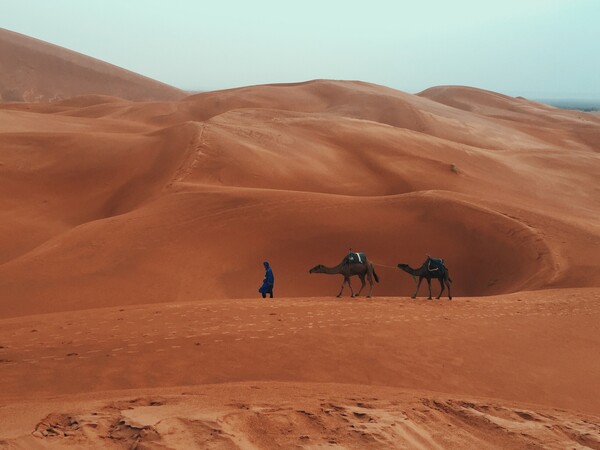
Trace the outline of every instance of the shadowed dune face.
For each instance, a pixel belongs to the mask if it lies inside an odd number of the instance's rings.
[[[49,311],[124,304],[254,296],[262,275],[262,260],[271,260],[277,279],[276,293],[285,296],[334,295],[342,279],[306,273],[314,264],[337,265],[349,247],[367,252],[382,280],[374,295],[410,295],[415,287],[411,278],[393,267],[401,261],[418,267],[427,253],[446,258],[457,296],[494,294],[551,287],[598,286],[600,278],[593,269],[599,262],[592,245],[599,237],[597,176],[600,166],[597,141],[589,139],[600,126],[600,120],[593,115],[563,111],[483,91],[464,88],[435,88],[415,96],[367,83],[316,81],[287,85],[260,86],[195,95],[178,102],[136,103],[103,96],[89,96],[45,106],[36,104],[8,105],[0,109],[0,184],[2,212],[0,283],[4,293],[0,305],[4,314],[25,314],[34,306]],[[586,138],[578,141],[578,130],[584,130]]]
[[[155,134],[123,132],[107,132],[107,127],[93,128],[76,124],[74,133],[68,126],[62,132],[37,132],[1,133],[0,138],[2,158],[0,188],[3,194],[0,200],[3,232],[0,238],[2,249],[0,261],[5,262],[32,249],[55,235],[70,231],[77,225],[120,214],[133,209],[162,189],[182,160],[171,152],[172,146],[184,147],[195,134],[195,126],[184,125]],[[141,127],[132,127],[137,132]]]
[[[11,308],[13,313],[24,313],[37,305],[38,312],[91,307],[97,302],[107,305],[139,303],[139,299],[159,302],[169,300],[185,301],[199,298],[236,298],[252,296],[263,274],[256,258],[264,254],[276,270],[277,291],[287,296],[335,295],[340,280],[325,276],[309,275],[306,271],[316,263],[335,265],[346,242],[356,242],[358,248],[369,248],[374,263],[391,263],[404,255],[417,254],[439,232],[439,224],[444,223],[444,238],[432,241],[442,255],[452,255],[451,273],[455,286],[455,295],[474,295],[480,292],[498,293],[538,287],[555,275],[543,258],[551,259],[548,250],[535,233],[516,221],[462,202],[449,203],[437,193],[385,197],[381,199],[326,196],[251,190],[207,190],[201,192],[183,193],[159,200],[131,213],[82,225],[68,233],[57,237],[2,267],[7,280],[3,287],[22,296],[22,300]],[[382,282],[376,288],[377,295],[408,295],[413,289],[413,279],[393,268],[375,267]],[[49,288],[60,290],[61,304],[43,302]]]

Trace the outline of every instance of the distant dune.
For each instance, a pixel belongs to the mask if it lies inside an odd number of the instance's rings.
[[[176,88],[90,57],[51,44],[0,28],[0,102],[23,102],[54,101],[87,94],[98,94],[114,96],[136,101],[159,100],[175,100],[183,97],[186,93]]]
[[[11,448],[316,448],[336,445],[342,448],[600,448],[600,369],[597,325],[600,312],[600,117],[468,87],[440,85],[415,95],[363,82],[319,80],[200,93],[182,98],[180,91],[7,31],[0,33],[1,49],[12,48],[10,68],[43,67],[47,77],[19,76],[23,83],[3,100],[44,100],[0,104],[0,446]],[[335,298],[342,278],[307,273],[315,264],[336,265],[350,248],[366,252],[380,279],[371,298]],[[452,280],[453,300],[427,301],[425,282],[416,301],[411,299],[416,283],[397,264],[421,265],[427,254],[445,258]],[[270,261],[276,277],[275,300],[257,299],[264,259]]]

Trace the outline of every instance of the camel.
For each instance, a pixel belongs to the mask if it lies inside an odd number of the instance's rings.
[[[369,293],[367,297],[371,299],[371,295],[373,287],[373,277],[378,284],[379,282],[379,278],[375,272],[373,264],[366,259],[366,255],[360,254],[362,258],[353,261],[349,256],[345,258],[341,263],[334,267],[327,267],[320,264],[309,270],[309,273],[339,274],[343,275],[344,279],[337,297],[341,297],[344,288],[344,284],[348,283],[351,293],[351,297],[359,296],[365,286],[365,276],[368,278],[370,285]],[[363,284],[357,294],[355,294],[350,283],[350,277],[357,275]]]
[[[442,262],[436,265],[435,262],[443,260],[436,260],[428,256],[427,260],[423,264],[420,268],[416,269],[411,268],[408,264],[398,264],[398,268],[412,275],[416,282],[416,276],[420,277],[419,278],[415,292],[411,298],[415,299],[417,295],[419,288],[423,278],[427,280],[429,291],[429,295],[428,299],[432,300],[431,287],[431,279],[434,278],[439,280],[441,287],[440,293],[435,299],[440,299],[446,285],[448,289],[448,297],[450,301],[452,298],[450,284],[452,281],[449,275],[449,272]],[[430,266],[430,262],[435,265],[435,268]]]

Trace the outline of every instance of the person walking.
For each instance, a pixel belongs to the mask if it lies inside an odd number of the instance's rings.
[[[263,298],[265,298],[268,293],[272,299],[273,295],[274,277],[273,272],[268,262],[266,260],[263,264],[266,271],[262,286],[258,290],[262,295]]]

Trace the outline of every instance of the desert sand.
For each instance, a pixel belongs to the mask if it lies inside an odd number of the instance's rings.
[[[68,95],[49,88],[46,98],[4,98],[0,111],[0,447],[23,449],[48,448],[600,448],[600,244],[600,117],[468,87],[438,86],[415,95],[364,82],[320,80],[293,84],[263,85],[183,96],[175,89],[156,99],[157,85],[128,77],[139,88],[140,98],[122,98],[123,90],[91,90],[73,74]],[[372,298],[335,298],[342,278],[307,273],[315,264],[337,265],[350,247],[367,253],[380,278]],[[418,266],[428,254],[445,258],[453,283],[453,299],[425,300],[426,285],[413,301],[414,281],[395,267],[400,262]],[[272,264],[276,280],[274,300],[257,298],[265,259]],[[60,51],[31,40],[29,56],[39,65]],[[112,65],[113,75],[97,70],[98,83],[114,87],[111,76],[130,76]],[[2,45],[14,38],[1,33]]]

